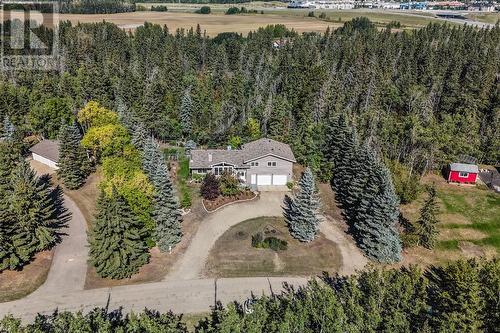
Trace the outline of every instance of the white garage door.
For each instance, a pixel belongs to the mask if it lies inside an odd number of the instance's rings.
[[[286,185],[287,181],[287,176],[285,175],[273,175],[273,180],[272,178],[273,185]]]
[[[272,183],[272,176],[270,175],[257,175],[257,185],[271,185]]]

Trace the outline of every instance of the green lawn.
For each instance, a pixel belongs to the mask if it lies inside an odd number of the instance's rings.
[[[440,264],[465,257],[480,256],[492,257],[500,254],[500,195],[483,186],[472,187],[449,184],[439,175],[431,174],[422,178],[422,184],[429,185],[434,184],[437,191],[439,208],[438,218],[439,222],[437,226],[439,231],[436,244],[433,250],[428,250],[418,246],[410,247],[405,250],[405,263],[409,264],[413,263],[425,266],[432,264]],[[410,204],[400,206],[403,216],[414,224],[419,218],[419,211],[427,195],[424,190],[415,201]]]
[[[478,245],[489,245],[495,247],[498,252],[500,249],[500,195],[485,189],[468,189],[464,190],[455,186],[448,189],[442,189],[437,193],[443,204],[444,211],[450,214],[459,214],[469,222],[469,224],[449,222],[443,225],[443,228],[456,229],[473,229],[484,233],[486,237],[478,240],[471,239],[470,241]]]

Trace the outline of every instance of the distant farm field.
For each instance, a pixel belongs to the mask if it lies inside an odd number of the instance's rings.
[[[266,15],[232,15],[216,14],[204,15],[192,13],[154,12],[147,11],[145,12],[136,12],[116,14],[98,15],[60,14],[60,20],[65,21],[70,21],[75,24],[79,22],[81,23],[100,22],[104,21],[111,22],[122,28],[133,30],[147,21],[156,24],[165,25],[172,31],[181,28],[187,29],[195,27],[199,24],[208,35],[213,36],[223,32],[235,32],[244,34],[272,24],[282,24],[299,32],[322,32],[326,30],[328,26],[338,26],[338,24],[319,20],[315,18],[288,16],[290,15],[276,15],[272,14]]]
[[[194,28],[199,24],[203,30],[211,37],[223,32],[235,32],[245,35],[249,32],[268,25],[281,24],[300,33],[305,32],[324,32],[328,27],[336,28],[357,17],[367,17],[380,28],[384,27],[391,22],[399,22],[402,29],[410,29],[421,28],[432,22],[444,22],[435,18],[429,12],[356,9],[352,10],[302,9],[287,9],[282,3],[268,2],[252,2],[238,5],[251,9],[257,10],[257,14],[231,15],[224,15],[225,11],[232,6],[227,4],[210,4],[213,13],[206,15],[198,14],[194,12],[202,6],[195,4],[167,3],[168,12],[153,12],[148,10],[127,13],[109,14],[59,14],[59,21],[70,21],[74,24],[81,23],[92,23],[105,21],[113,23],[124,29],[133,30],[147,22],[166,26],[172,31],[182,28],[187,29]],[[139,5],[149,9],[154,3],[144,3]],[[308,17],[310,11],[314,12],[315,17]],[[493,16],[488,16],[488,21],[494,20]]]

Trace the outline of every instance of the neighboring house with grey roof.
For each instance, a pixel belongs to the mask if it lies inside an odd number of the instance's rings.
[[[57,165],[59,158],[59,140],[42,140],[42,141],[33,146],[30,150],[32,154],[33,159],[42,163],[54,169],[58,169]]]
[[[292,180],[292,173],[293,165],[296,161],[293,153],[289,145],[271,139],[263,138],[243,145],[240,149],[222,149],[192,150],[189,165],[190,169],[193,174],[201,174],[212,173],[219,177],[225,170],[231,172],[238,176],[245,183],[252,186],[279,185],[285,185]]]

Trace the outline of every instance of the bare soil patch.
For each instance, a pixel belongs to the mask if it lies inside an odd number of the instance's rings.
[[[222,196],[222,195],[217,198],[213,200],[209,200],[203,199],[203,203],[207,211],[211,212],[216,210],[221,207],[231,203],[236,203],[239,201],[246,201],[257,198],[257,194],[251,191],[244,191],[238,195],[230,196]]]
[[[220,237],[210,252],[204,272],[205,277],[243,277],[266,276],[309,276],[320,274],[324,271],[331,273],[338,272],[341,264],[341,257],[337,244],[327,239],[320,233],[314,241],[307,243],[302,243],[291,237],[283,219],[279,217],[265,217],[245,221],[231,228]],[[288,249],[283,251],[274,251],[270,249],[254,248],[251,243],[252,235],[267,230],[272,230],[272,236],[288,242]]]
[[[15,271],[7,270],[0,273],[0,302],[5,302],[22,298],[33,292],[45,282],[52,262],[53,250],[49,251],[44,251],[37,254],[32,262],[19,271]]]

